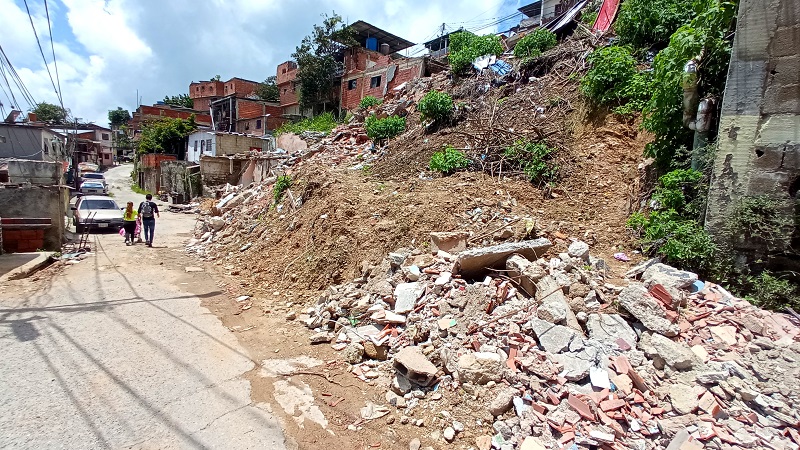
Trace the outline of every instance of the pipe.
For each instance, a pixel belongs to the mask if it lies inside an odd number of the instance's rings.
[[[697,112],[699,98],[698,87],[697,60],[693,59],[687,62],[684,67],[684,72],[682,81],[683,93],[683,125],[693,130],[692,125],[695,119]]]

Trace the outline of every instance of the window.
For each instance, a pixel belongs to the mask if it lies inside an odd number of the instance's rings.
[[[109,140],[110,138],[108,133],[102,133],[101,135],[101,139],[104,140]]]
[[[357,85],[357,79],[353,79],[348,81],[348,90],[352,90],[356,89]]]
[[[261,119],[257,119],[256,122],[256,129],[261,129],[262,127],[262,121]]]
[[[286,69],[285,66],[282,70],[282,74],[285,74],[286,73]]]
[[[198,142],[196,139],[194,142],[194,152],[195,154],[198,150]]]
[[[200,87],[196,87],[196,92],[199,92],[200,91]]]
[[[212,141],[211,139],[207,139],[206,142],[206,148],[209,153],[212,153]]]
[[[371,88],[376,88],[381,86],[381,76],[375,76],[371,78],[370,85]]]
[[[49,155],[49,147],[46,141],[44,141],[43,144],[43,151],[44,155]]]
[[[201,155],[205,150],[205,141],[201,141],[201,145],[200,149]]]
[[[248,121],[249,122],[245,122],[245,131],[248,131],[250,128],[250,122]]]

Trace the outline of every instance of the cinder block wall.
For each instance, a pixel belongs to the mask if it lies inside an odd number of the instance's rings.
[[[783,215],[797,225],[798,210],[797,193],[800,186],[800,20],[800,3],[796,0],[741,0],[737,28],[720,118],[719,145],[715,158],[706,219],[707,230],[718,238],[722,238],[733,209],[743,197],[767,195],[781,202]],[[739,250],[745,255],[756,255],[764,251],[763,244],[754,239],[741,244]],[[789,249],[791,243],[800,244],[797,226],[793,233],[785,233],[783,247]],[[798,267],[798,259],[788,251],[781,262]]]
[[[57,188],[26,187],[26,188],[0,189],[0,217],[7,219],[12,218],[51,218],[51,227],[44,230],[8,230],[4,231],[4,246],[7,251],[34,251],[41,249],[56,251],[60,250],[63,237],[65,212],[61,194]]]

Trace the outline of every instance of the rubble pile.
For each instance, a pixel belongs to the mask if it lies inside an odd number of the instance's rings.
[[[387,388],[385,400],[402,414],[400,423],[434,428],[431,438],[487,449],[605,448],[610,449],[725,449],[748,448],[799,449],[800,412],[794,407],[800,399],[800,328],[786,316],[758,309],[716,285],[700,281],[696,275],[650,260],[631,270],[627,287],[607,282],[605,262],[590,255],[588,243],[573,241],[567,252],[545,259],[552,242],[544,238],[477,248],[467,248],[468,232],[432,233],[431,251],[399,249],[377,265],[363,263],[360,277],[345,284],[332,286],[307,310],[287,316],[287,320],[301,320],[312,332],[311,343],[331,345],[349,363],[354,377]]]

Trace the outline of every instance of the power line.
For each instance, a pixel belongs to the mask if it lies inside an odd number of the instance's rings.
[[[59,100],[63,109],[64,109],[62,93],[60,83],[60,79],[58,69],[57,62],[54,49],[54,45],[52,33],[51,24],[48,7],[47,0],[44,0],[47,21],[48,23],[48,30],[51,46],[52,53],[54,64],[56,76],[56,80],[58,84],[58,92]]]
[[[5,64],[6,68],[15,84],[18,88],[23,97],[33,109],[37,103],[27,88],[8,57],[5,53],[1,44],[0,47],[0,63]],[[17,106],[20,107],[19,103]]]
[[[10,101],[14,102],[10,105],[12,109],[17,108],[19,110],[20,106],[15,97],[12,89],[7,77],[6,74],[2,58],[0,58],[0,74],[5,81],[8,87],[9,91],[6,95]],[[3,89],[3,90],[5,94],[5,89]]]
[[[44,62],[44,64],[54,89],[54,93],[57,95],[63,111],[63,101],[61,100],[61,96],[58,89],[56,88],[56,84],[53,78],[48,65],[41,45],[40,40],[36,31],[32,17],[26,0],[24,2],[29,19],[39,50]],[[49,26],[49,17],[48,19],[48,28]],[[51,38],[51,44],[52,42],[52,36]]]

